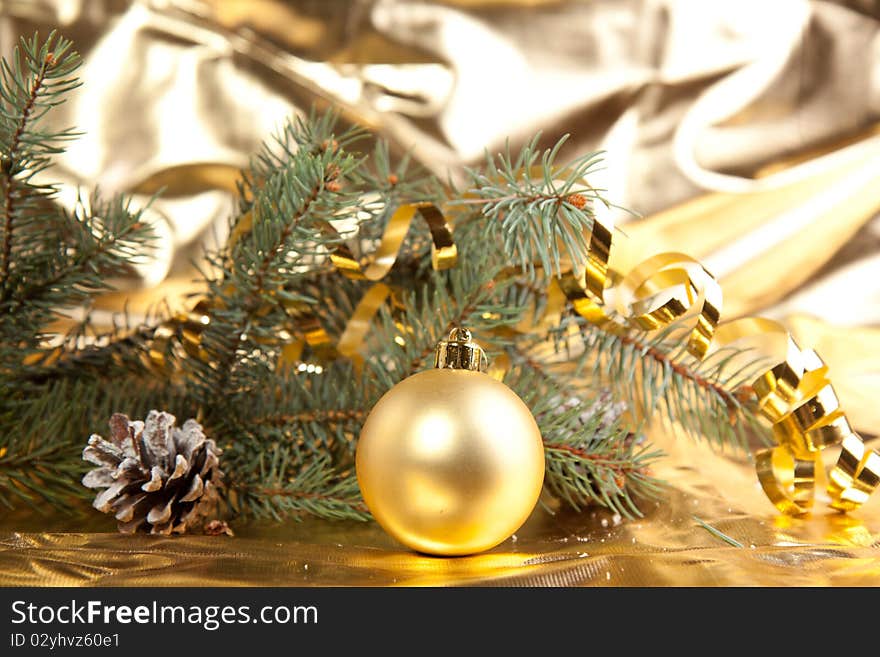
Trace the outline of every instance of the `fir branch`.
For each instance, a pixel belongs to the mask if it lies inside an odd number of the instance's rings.
[[[598,394],[583,385],[579,377],[569,372],[563,372],[515,347],[508,348],[514,367],[505,375],[505,382],[523,398],[535,416],[544,440],[546,469],[545,486],[554,495],[577,510],[595,502],[629,517],[642,515],[635,500],[655,498],[662,487],[661,483],[650,475],[650,467],[662,454],[644,443],[644,439],[629,430],[622,420],[620,404],[614,404],[606,392]]]
[[[742,394],[748,383],[756,377],[765,363],[756,359],[745,359],[745,365],[740,364],[743,351],[731,348],[721,349],[698,362],[686,352],[686,343],[680,339],[681,325],[676,322],[651,337],[635,332],[620,334],[606,331],[577,318],[584,349],[578,370],[613,388],[618,396],[643,409],[644,417],[650,420],[660,410],[659,417],[670,424],[676,424],[696,439],[704,438],[720,446],[729,445],[746,450],[750,437],[769,443],[768,429],[760,422],[748,395]]]
[[[189,370],[195,375],[206,409],[239,387],[234,381],[237,369],[251,353],[263,354],[250,362],[259,367],[272,360],[271,352],[280,345],[279,329],[288,316],[287,308],[292,305],[313,303],[318,301],[303,294],[297,285],[310,269],[316,256],[324,257],[343,238],[333,231],[328,231],[328,222],[349,211],[356,201],[356,196],[341,189],[337,181],[348,175],[358,164],[358,158],[337,148],[314,151],[302,149],[291,151],[279,170],[270,175],[264,170],[265,184],[255,192],[251,214],[252,225],[246,239],[239,239],[219,252],[209,256],[209,261],[222,272],[217,278],[206,277],[207,286],[213,300],[209,324],[202,336],[202,346],[209,358],[203,362],[194,359]]]
[[[24,219],[22,213],[32,201],[20,186],[27,186],[35,175],[50,165],[50,156],[61,151],[55,144],[75,135],[71,130],[44,132],[40,129],[41,120],[48,110],[63,101],[63,96],[80,84],[72,74],[79,65],[79,57],[71,49],[71,43],[53,34],[41,45],[37,34],[30,39],[22,38],[9,60],[4,59],[0,68],[0,144],[2,148],[2,217],[0,221],[0,284],[5,294],[9,284],[14,252],[17,224]],[[53,191],[48,188],[33,187],[30,191],[33,198],[46,197]],[[20,202],[25,202],[25,208],[18,207]]]
[[[547,272],[561,273],[563,252],[575,263],[584,262],[588,249],[586,237],[592,229],[594,214],[591,204],[597,201],[607,206],[612,205],[602,197],[602,191],[585,182],[586,177],[595,172],[601,161],[601,153],[589,153],[562,165],[556,163],[559,152],[567,139],[567,134],[550,149],[541,152],[537,146],[539,135],[527,144],[516,157],[512,156],[508,142],[505,153],[493,156],[487,152],[485,170],[469,170],[471,182],[466,194],[472,196],[454,202],[463,205],[477,205],[491,233],[502,237],[505,253],[525,271],[534,277],[536,262]]]
[[[4,154],[9,164],[4,166],[4,173],[6,180],[4,188],[3,245],[0,263],[0,280],[8,280],[12,248],[13,232],[13,220],[15,213],[15,198],[12,173],[14,168],[14,162],[20,159],[20,149],[22,137],[30,119],[39,94],[42,92],[47,70],[54,60],[47,55],[43,60],[29,85],[29,89],[14,130],[8,152]],[[5,77],[8,70],[4,65],[3,72]]]
[[[637,498],[656,499],[662,490],[662,484],[648,474],[650,465],[662,456],[661,452],[633,446],[631,441],[625,440],[626,433],[609,436],[602,441],[590,426],[584,426],[584,433],[593,436],[583,441],[586,447],[582,448],[555,442],[545,443],[545,461],[546,465],[545,484],[552,493],[576,509],[581,509],[591,504],[599,504],[630,518],[643,516],[636,502]]]
[[[16,398],[4,394],[0,405],[0,503],[12,508],[17,500],[43,511],[43,501],[57,508],[68,509],[77,499],[87,499],[91,494],[78,483],[87,467],[81,459],[82,449],[96,418],[106,419],[117,409],[124,408],[144,416],[148,408],[166,408],[173,411],[186,405],[180,390],[168,389],[149,381],[129,376],[115,378],[112,386],[99,379],[79,379],[65,378],[39,386],[17,383],[11,388]],[[7,380],[2,382],[5,387],[11,385]]]
[[[59,238],[54,251],[46,254],[45,258],[32,258],[33,264],[26,273],[35,279],[29,284],[23,283],[11,296],[10,312],[16,312],[26,304],[48,306],[54,303],[76,305],[100,292],[112,289],[106,278],[126,273],[132,265],[144,260],[150,249],[154,235],[150,226],[143,221],[143,210],[132,211],[129,201],[119,195],[105,202],[95,193],[87,204],[80,198],[71,214],[61,210],[56,229],[48,232],[57,234]]]
[[[4,172],[6,179],[4,190],[3,239],[2,258],[0,262],[0,280],[6,281],[8,279],[12,248],[14,208],[15,196],[12,176]],[[29,95],[22,110],[20,118],[14,132],[7,156],[10,163],[9,167],[11,172],[11,162],[18,159],[22,135],[29,119],[38,94],[42,87],[49,60],[45,60],[41,66],[33,81]]]
[[[284,124],[280,131],[267,140],[250,160],[249,167],[244,171],[238,184],[240,208],[237,215],[232,221],[230,234],[236,233],[242,220],[246,219],[253,208],[261,189],[274,187],[297,158],[305,154],[316,155],[323,153],[344,151],[365,138],[367,133],[360,126],[353,126],[339,133],[338,126],[339,113],[332,110],[319,114],[314,107],[305,118],[299,115]]]
[[[0,146],[4,157],[0,184],[3,188],[2,251],[0,294],[0,368],[32,378],[27,366],[53,359],[58,352],[44,343],[43,331],[47,323],[68,308],[84,303],[98,292],[108,289],[107,277],[122,274],[144,254],[152,237],[151,230],[121,197],[104,202],[94,193],[88,202],[80,200],[70,215],[53,205],[54,186],[34,183],[34,176],[51,166],[53,156],[63,151],[61,144],[76,134],[70,130],[50,131],[41,127],[44,114],[65,100],[66,95],[80,84],[74,73],[80,62],[69,41],[52,35],[41,44],[37,36],[21,40],[10,60],[4,60],[0,68]]]
[[[287,448],[275,446],[260,455],[259,468],[249,480],[237,480],[229,482],[236,494],[230,503],[239,508],[246,506],[255,517],[270,517],[278,521],[290,517],[299,518],[303,513],[329,519],[367,520],[370,516],[360,497],[357,480],[351,472],[338,472],[327,457],[319,457],[301,466]]]

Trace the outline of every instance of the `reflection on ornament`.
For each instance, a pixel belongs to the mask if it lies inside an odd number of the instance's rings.
[[[359,439],[356,458],[357,477],[366,504],[377,521],[392,536],[410,548],[430,554],[447,555],[473,554],[496,546],[516,531],[531,514],[543,486],[544,456],[540,431],[527,406],[512,390],[484,373],[485,355],[466,329],[454,329],[447,340],[438,345],[435,361],[436,367],[405,379],[385,394],[368,416]]]

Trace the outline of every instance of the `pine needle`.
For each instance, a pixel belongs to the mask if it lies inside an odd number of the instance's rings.
[[[736,548],[744,548],[745,546],[741,543],[733,538],[722,532],[708,523],[694,515],[691,517],[702,527],[715,537]]]

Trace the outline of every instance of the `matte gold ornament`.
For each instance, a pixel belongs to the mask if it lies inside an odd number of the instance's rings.
[[[455,329],[438,345],[434,368],[409,377],[387,392],[371,411],[361,432],[356,455],[357,478],[366,504],[378,523],[393,537],[414,550],[437,555],[465,555],[493,548],[513,534],[527,519],[539,498],[544,478],[544,453],[540,430],[526,404],[505,385],[484,373],[485,355],[466,329]]]

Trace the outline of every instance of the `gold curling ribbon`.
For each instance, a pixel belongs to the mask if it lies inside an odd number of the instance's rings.
[[[457,259],[457,248],[454,242],[451,228],[441,210],[433,204],[424,202],[400,205],[388,221],[375,253],[363,263],[354,257],[350,249],[341,243],[330,257],[331,261],[340,272],[352,279],[379,281],[387,275],[395,263],[404,239],[417,213],[427,223],[432,239],[432,265],[435,270],[444,270],[455,266]],[[149,357],[152,364],[158,367],[166,367],[165,351],[175,333],[181,333],[182,342],[191,356],[207,358],[200,346],[202,332],[211,320],[202,300],[191,312],[176,315],[158,327],[154,332]],[[335,348],[336,352],[359,362],[358,355],[371,321],[392,291],[386,284],[378,282],[365,293],[345,327]],[[296,319],[299,336],[283,346],[278,366],[286,369],[301,359],[306,345],[313,350],[325,350],[333,348],[333,341],[312,312],[300,312]],[[247,212],[236,224],[229,238],[230,244],[235,244],[253,229],[253,212]],[[328,233],[336,234],[335,229],[328,223],[324,228]]]
[[[376,283],[366,292],[359,302],[348,321],[342,334],[337,344],[337,350],[341,355],[351,358],[356,358],[364,338],[369,330],[371,321],[391,293],[391,288],[383,283]]]
[[[417,213],[427,223],[432,239],[432,265],[435,270],[444,270],[454,267],[457,262],[457,249],[452,236],[452,231],[442,211],[432,203],[407,203],[397,208],[390,218],[381,237],[379,246],[366,262],[360,262],[346,245],[340,244],[330,258],[337,270],[353,280],[368,280],[376,282],[364,295],[349,319],[336,346],[336,351],[341,355],[351,358],[357,367],[360,363],[358,355],[372,319],[392,292],[390,286],[378,282],[389,273],[397,259],[402,244]],[[323,332],[323,338],[329,342],[329,336]],[[299,349],[296,357],[303,351]]]
[[[827,373],[829,368],[813,350],[802,350],[780,323],[761,318],[746,318],[719,324],[723,296],[716,280],[699,262],[681,253],[660,253],[641,262],[615,282],[609,268],[614,225],[595,218],[582,273],[565,272],[557,284],[578,314],[607,331],[621,333],[639,330],[648,336],[675,323],[681,326],[688,354],[697,361],[734,345],[748,348],[749,358],[765,357],[767,364],[745,390],[751,394],[759,416],[770,424],[777,446],[759,451],[755,456],[758,479],[769,499],[783,513],[797,515],[808,512],[813,504],[817,479],[822,476],[821,451],[832,445],[841,445],[842,452],[827,478],[827,491],[833,508],[843,511],[854,510],[866,501],[880,483],[880,454],[867,448],[845,416]]]
[[[432,239],[432,265],[435,270],[442,270],[454,267],[457,261],[457,249],[452,236],[452,231],[441,210],[431,203],[407,203],[397,208],[388,221],[376,250],[364,263],[358,260],[346,245],[340,244],[330,256],[330,260],[343,275],[355,280],[367,280],[377,282],[364,295],[349,319],[336,345],[336,352],[352,359],[357,367],[361,363],[358,355],[372,319],[392,292],[390,286],[378,282],[389,273],[397,259],[400,249],[414,219],[418,215],[427,223]],[[281,366],[287,366],[300,359],[306,343],[312,348],[327,347],[333,342],[314,315],[305,315],[296,323],[301,327],[306,323],[309,328],[304,337],[285,345],[281,357]],[[336,232],[328,223],[325,230]]]
[[[443,214],[435,205],[428,203],[409,203],[401,206],[393,213],[386,226],[378,247],[366,263],[361,263],[345,245],[340,245],[331,256],[331,260],[338,270],[350,278],[355,279],[378,281],[385,277],[394,265],[405,237],[416,214],[422,217],[428,225],[432,238],[432,264],[435,270],[444,270],[455,266],[457,259],[457,248],[452,238],[452,232]]]

